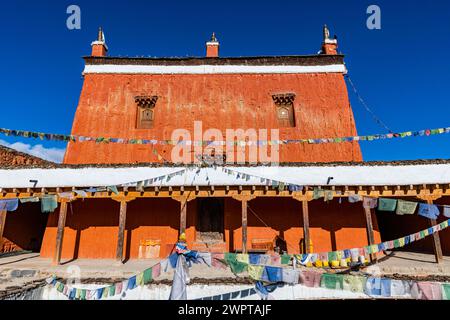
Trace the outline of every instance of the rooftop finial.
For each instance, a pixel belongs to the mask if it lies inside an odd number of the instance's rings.
[[[91,43],[92,49],[92,56],[106,56],[106,52],[108,51],[108,48],[106,44],[105,37],[103,31],[101,27],[99,27],[98,31],[97,40],[96,40]]]
[[[217,39],[215,35],[215,32],[213,32],[211,38],[211,40],[209,41],[213,42],[217,42]]]
[[[105,37],[103,32],[102,27],[99,27],[98,33],[98,37],[97,41],[104,42],[105,42]]]
[[[324,41],[330,39],[330,33],[328,28],[326,24],[325,24],[323,28],[323,39]]]

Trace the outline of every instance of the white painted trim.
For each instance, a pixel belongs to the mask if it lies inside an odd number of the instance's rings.
[[[337,40],[335,39],[325,39],[324,43],[327,44],[337,44]]]
[[[344,73],[347,71],[344,64],[335,64],[333,65],[309,66],[281,65],[263,66],[233,65],[192,65],[188,66],[156,65],[86,65],[83,74],[292,74],[315,73]]]
[[[103,45],[106,49],[107,51],[108,49],[108,48],[105,42],[103,41],[95,41],[91,43],[91,46],[98,45]]]
[[[219,42],[206,42],[206,45],[209,46],[219,46]]]
[[[362,185],[370,186],[399,185],[443,184],[450,184],[450,164],[427,164],[423,165],[402,165],[394,166],[390,165],[370,166],[307,166],[303,167],[263,166],[247,167],[243,166],[229,167],[235,174],[228,175],[220,167],[216,169],[209,167],[201,168],[199,173],[196,167],[191,167],[180,175],[176,175],[168,181],[165,180],[155,182],[150,186],[203,186],[250,185],[267,185],[261,178],[270,179],[298,185],[326,185],[329,177],[333,177],[329,186]],[[0,169],[0,188],[24,188],[33,187],[31,180],[37,180],[37,188],[105,186],[125,184],[175,173],[185,169],[185,167],[137,167],[104,168],[100,167],[77,168],[35,169]],[[250,179],[236,179],[237,172],[251,175]]]

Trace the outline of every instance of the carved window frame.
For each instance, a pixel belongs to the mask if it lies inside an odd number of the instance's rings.
[[[278,123],[279,127],[296,127],[296,120],[294,107],[295,93],[282,93],[280,94],[273,94],[272,97],[274,103],[276,107],[276,116]],[[283,112],[283,111],[287,111],[287,115]]]
[[[159,97],[155,95],[151,96],[142,95],[140,96],[135,96],[134,99],[137,106],[136,129],[152,129],[154,126],[154,121],[155,115],[154,110],[157,101]],[[150,112],[150,120],[144,120],[143,114]]]

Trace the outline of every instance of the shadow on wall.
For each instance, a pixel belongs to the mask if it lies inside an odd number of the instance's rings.
[[[338,199],[326,202],[322,199],[309,201],[309,215],[310,235],[314,252],[320,252],[334,250],[338,250],[367,245],[367,235],[365,214],[361,203],[350,203],[344,197],[340,204]],[[253,239],[272,239],[285,244],[289,253],[297,253],[302,252],[304,246],[301,242],[304,237],[303,230],[302,203],[290,198],[259,198],[249,201],[248,220],[248,247],[250,248]],[[241,202],[231,199],[226,200],[226,229],[230,229],[230,252],[240,248],[242,242],[241,217]],[[372,216],[376,241],[380,241],[378,225],[374,213]],[[258,217],[253,213],[252,208]]]
[[[377,211],[377,215],[381,232],[382,241],[387,241],[396,239],[422,230],[430,227],[430,219],[418,215],[417,212],[413,215],[398,215],[393,212],[383,212]],[[417,252],[434,254],[433,245],[433,236],[429,236],[424,239],[412,243],[399,250],[404,251]],[[442,250],[444,255],[450,255],[450,229],[445,229],[439,233]],[[443,197],[435,201],[436,204],[449,204],[450,200],[450,197]],[[449,219],[441,214],[437,221],[439,223]],[[421,201],[418,199],[413,199],[409,197],[403,200],[416,201]]]
[[[35,252],[39,252],[43,238],[48,214],[42,213],[41,214],[40,203],[21,203],[16,211],[11,212],[7,212],[3,237],[3,248],[0,248],[0,252],[7,252],[23,250],[29,250]]]
[[[115,258],[117,243],[120,203],[110,199],[86,199],[73,202],[68,207],[62,254],[63,259],[92,258]],[[349,203],[345,198],[340,205],[338,198],[327,203],[321,199],[309,202],[310,235],[314,252],[338,250],[367,245],[367,236],[365,216],[361,203]],[[140,242],[146,240],[161,240],[160,257],[167,256],[177,241],[180,222],[180,203],[170,198],[153,199],[137,199],[128,203],[125,233],[124,256],[126,260],[138,258]],[[298,253],[302,251],[300,242],[303,237],[302,203],[290,198],[260,198],[249,201],[248,220],[248,249],[253,241],[268,239],[272,241],[277,240],[280,247],[291,253]],[[228,251],[241,250],[242,242],[241,217],[241,202],[227,197],[224,202],[224,231]],[[41,252],[43,256],[51,257],[54,252],[59,209],[50,214]],[[196,239],[197,213],[198,199],[188,202],[187,210],[186,233],[188,244],[192,246]],[[373,220],[376,242],[380,240],[375,214]],[[260,220],[253,214],[252,210],[258,215]],[[265,227],[263,221],[270,227]]]

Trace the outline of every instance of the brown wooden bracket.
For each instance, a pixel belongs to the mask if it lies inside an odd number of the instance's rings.
[[[304,192],[306,193],[298,192],[293,192],[292,194],[292,198],[295,200],[303,202],[304,201],[311,201],[313,200],[313,196],[311,192]]]
[[[112,200],[119,202],[128,202],[132,201],[136,199],[135,197],[122,195],[120,196],[111,197]]]
[[[239,201],[249,201],[255,199],[257,196],[253,194],[245,192],[241,192],[243,193],[237,194],[232,195],[232,198]]]
[[[430,190],[421,190],[421,191],[416,197],[421,200],[429,202],[430,201],[434,201],[442,197],[442,193],[440,192],[431,194],[429,191]]]
[[[181,202],[188,202],[193,200],[198,197],[197,196],[195,193],[196,192],[185,192],[184,194],[178,195],[172,195],[171,198],[176,201]]]

